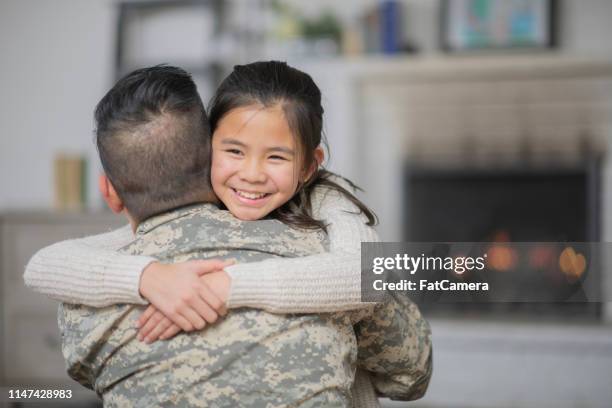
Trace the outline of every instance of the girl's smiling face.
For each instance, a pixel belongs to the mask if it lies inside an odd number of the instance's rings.
[[[212,137],[212,156],[211,179],[214,192],[234,216],[242,220],[256,220],[264,217],[290,200],[298,188],[299,176],[302,167],[295,140],[280,105],[266,108],[256,104],[230,110],[219,122]]]

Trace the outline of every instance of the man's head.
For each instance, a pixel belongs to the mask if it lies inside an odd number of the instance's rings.
[[[125,207],[133,220],[138,223],[152,216],[184,205],[215,200],[210,184],[210,132],[208,120],[201,100],[191,76],[182,69],[169,66],[155,66],[134,71],[123,78],[102,98],[95,109],[96,133],[96,143],[106,178],[101,178],[101,187],[109,205],[117,211]]]

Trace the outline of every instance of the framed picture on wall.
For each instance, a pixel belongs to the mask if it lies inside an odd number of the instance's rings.
[[[556,43],[555,33],[556,29],[555,24],[557,9],[555,0],[442,0],[441,17],[441,33],[442,49],[449,51],[524,49],[542,49],[554,47]]]

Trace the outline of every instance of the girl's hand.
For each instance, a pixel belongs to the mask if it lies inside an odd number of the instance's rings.
[[[147,343],[151,343],[159,339],[166,340],[171,338],[181,331],[180,327],[174,323],[153,305],[150,305],[140,317],[137,324],[140,328],[138,334],[138,339]],[[214,293],[221,299],[226,300],[228,295],[231,281],[228,275],[222,271],[216,271],[209,273],[205,273],[200,279],[205,282]]]
[[[171,338],[181,331],[180,327],[174,323],[153,305],[148,307],[138,320],[137,325],[140,328],[138,334],[138,339],[147,343],[151,343],[157,340],[166,340]],[[225,301],[228,297],[231,280],[229,276],[223,271],[214,271],[216,272],[205,273],[200,278],[219,298]],[[225,310],[222,310],[223,314],[225,314]]]
[[[138,321],[144,320],[146,322],[141,327],[138,333],[138,340],[143,341],[148,344],[160,339],[161,340],[166,340],[171,338],[181,331],[181,328],[175,324],[161,313],[155,306],[151,305],[150,304]]]
[[[143,272],[140,283],[140,293],[167,318],[183,330],[188,332],[197,329],[202,329],[206,323],[214,323],[219,316],[226,313],[225,305],[226,297],[222,299],[199,277],[207,273],[220,270],[233,262],[218,260],[199,260],[173,264],[151,263]],[[146,322],[144,313],[139,320],[139,327],[143,327]]]

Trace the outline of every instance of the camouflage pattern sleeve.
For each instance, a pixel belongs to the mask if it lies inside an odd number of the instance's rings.
[[[407,296],[394,294],[393,296],[388,296],[386,302],[375,305],[371,315],[359,321],[355,326],[358,343],[358,365],[370,373],[370,378],[378,394],[396,400],[414,400],[422,397],[427,389],[432,372],[432,355],[431,332],[428,322],[422,316],[416,304],[411,301]]]

